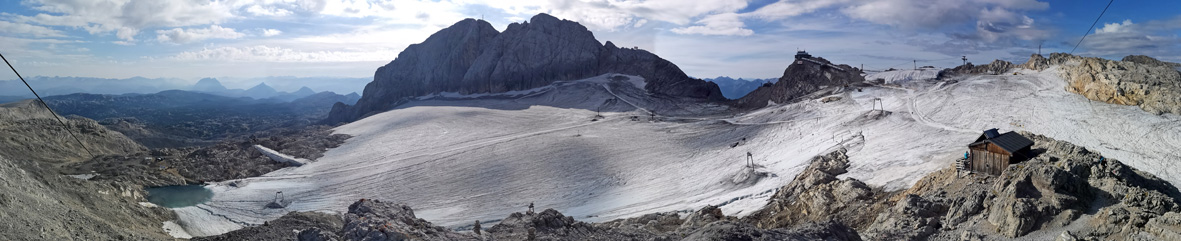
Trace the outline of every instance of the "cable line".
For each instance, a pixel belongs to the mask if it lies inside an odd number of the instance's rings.
[[[58,121],[65,129],[68,134],[76,140],[81,147],[92,157],[95,156],[83,143],[70,129],[68,125],[62,120],[60,116],[56,114],[40,96],[35,91],[28,82],[23,79],[23,78],[5,57],[0,53],[0,59],[2,59],[26,86],[35,96],[38,100]]]
[[[1069,54],[1073,54],[1073,53],[1078,47],[1085,38],[1093,29],[1097,23],[1108,9],[1114,1],[1115,0],[1110,0],[1108,4],[1107,5],[1088,30],[1084,33],[1083,37],[1079,40]]]

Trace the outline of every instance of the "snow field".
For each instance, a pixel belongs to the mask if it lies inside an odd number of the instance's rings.
[[[1181,148],[1177,115],[1153,116],[1134,107],[1092,102],[1064,90],[1064,84],[1053,69],[1040,72],[1020,71],[1021,75],[974,76],[954,83],[924,80],[900,87],[872,87],[841,94],[842,100],[826,103],[813,100],[768,107],[746,113],[732,113],[717,105],[673,100],[650,96],[632,82],[607,81],[604,76],[562,84],[525,95],[490,99],[422,100],[336,128],[336,132],[355,136],[340,147],[328,151],[323,158],[300,167],[282,169],[263,176],[209,185],[216,194],[210,202],[178,211],[181,225],[193,236],[212,235],[278,218],[289,211],[341,211],[361,197],[408,203],[419,217],[443,226],[462,227],[474,222],[493,223],[513,212],[523,212],[531,201],[541,210],[550,207],[583,221],[604,221],[656,212],[694,210],[706,205],[719,205],[727,215],[746,215],[762,207],[776,188],[786,184],[807,165],[809,158],[839,148],[848,148],[851,164],[847,176],[890,189],[906,188],[929,172],[948,166],[986,128],[1023,129],[1082,145],[1174,182],[1178,180],[1168,161],[1179,159],[1173,152]],[[279,190],[293,203],[285,209],[263,209]],[[881,98],[885,111],[869,111],[874,98]],[[746,152],[754,154],[756,167],[745,166]],[[649,121],[648,110],[657,113],[662,121]],[[605,118],[593,122],[597,109]]]

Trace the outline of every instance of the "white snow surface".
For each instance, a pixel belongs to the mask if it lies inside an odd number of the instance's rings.
[[[172,221],[166,221],[162,223],[162,227],[167,233],[175,238],[186,239],[190,239],[194,237],[187,233],[182,226]]]
[[[865,76],[866,81],[867,80],[883,79],[885,84],[900,85],[905,85],[912,82],[935,79],[940,69],[928,68],[921,68],[917,70],[896,70],[871,73]]]
[[[1095,102],[1065,91],[1065,83],[1053,68],[1041,72],[1021,71],[1021,75],[980,75],[952,82],[916,81],[906,87],[872,87],[843,94],[842,100],[826,103],[808,101],[772,106],[745,113],[732,113],[722,106],[673,100],[650,95],[630,83],[600,79],[569,82],[529,95],[515,98],[422,100],[336,128],[336,132],[355,136],[317,160],[301,167],[281,169],[263,176],[208,185],[216,194],[208,203],[176,210],[183,226],[193,236],[213,235],[277,218],[289,211],[343,211],[359,198],[370,198],[409,204],[418,216],[439,225],[461,228],[477,220],[491,224],[534,203],[539,209],[553,208],[582,221],[605,221],[656,212],[694,210],[708,204],[719,205],[726,215],[746,215],[764,206],[775,189],[786,184],[807,165],[809,159],[837,148],[847,148],[851,166],[845,176],[893,190],[906,188],[930,172],[950,165],[984,129],[1026,130],[1080,145],[1174,183],[1181,178],[1170,162],[1181,157],[1181,118],[1174,114],[1152,115],[1134,107]],[[279,190],[293,203],[285,209],[263,209]],[[874,98],[882,98],[886,112],[869,111]],[[756,167],[744,166],[746,151],[754,154]],[[660,114],[662,121],[649,121],[650,112]],[[598,109],[605,118],[591,122]]]
[[[274,161],[294,166],[301,166],[310,161],[300,158],[296,158],[292,156],[281,153],[268,148],[261,145],[254,145],[254,149],[255,148],[263,154]]]

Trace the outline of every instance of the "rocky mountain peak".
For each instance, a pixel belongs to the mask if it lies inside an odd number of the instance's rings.
[[[380,67],[355,106],[336,105],[325,122],[331,124],[351,121],[401,105],[413,97],[441,92],[476,93],[494,93],[543,87],[557,81],[582,79],[609,73],[637,75],[645,78],[647,91],[657,94],[713,100],[724,100],[716,84],[690,78],[675,65],[647,51],[617,48],[612,42],[602,46],[591,32],[577,22],[559,19],[547,14],[538,14],[528,22],[511,24],[502,32],[498,32],[484,20],[465,19],[432,35],[421,43],[409,46],[387,65]]]
[[[810,56],[795,59],[785,70],[783,76],[772,85],[760,87],[737,101],[739,106],[756,108],[766,106],[769,102],[780,103],[786,103],[801,97],[826,88],[844,87],[853,84],[865,82],[860,70],[848,65],[843,64],[837,65],[823,58]]]

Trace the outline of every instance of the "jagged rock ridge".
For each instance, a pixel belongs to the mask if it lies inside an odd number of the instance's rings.
[[[412,97],[441,92],[457,92],[463,94],[500,92],[535,88],[545,86],[557,81],[581,79],[609,73],[637,75],[645,78],[647,91],[657,94],[715,100],[724,100],[717,85],[687,76],[677,66],[647,51],[617,47],[611,42],[600,45],[591,32],[576,22],[558,19],[546,14],[538,14],[528,22],[510,24],[504,32],[497,32],[489,23],[482,20],[466,19],[435,33],[421,43],[409,46],[394,60],[377,70],[373,81],[366,85],[362,98],[354,106],[336,104],[325,122],[335,123],[352,121],[371,114],[387,110],[403,103]]]
[[[769,102],[780,103],[785,103],[793,101],[800,97],[831,87],[842,87],[865,82],[864,78],[859,69],[844,64],[836,65],[823,58],[809,56],[806,60],[798,58],[784,71],[784,75],[776,82],[769,86],[762,86],[736,101],[739,107],[757,108],[766,106]]]

